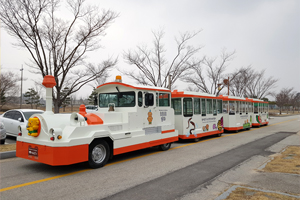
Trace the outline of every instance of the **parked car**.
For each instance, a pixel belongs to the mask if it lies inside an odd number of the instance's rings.
[[[4,125],[1,121],[0,124],[0,144],[5,144],[6,134],[6,130]]]
[[[89,113],[97,112],[98,111],[98,107],[94,105],[88,105],[84,106],[86,107],[86,112]]]
[[[9,110],[2,115],[0,116],[0,120],[4,125],[6,130],[6,134],[9,135],[14,136],[18,136],[19,131],[18,127],[20,126],[18,125],[24,125],[26,126],[28,122],[28,119],[34,114],[40,114],[44,112],[43,110],[31,109],[16,109],[12,110]]]

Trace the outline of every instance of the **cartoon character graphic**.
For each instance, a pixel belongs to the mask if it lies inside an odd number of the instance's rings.
[[[261,117],[258,115],[256,115],[256,119],[259,124],[261,125],[262,124]]]
[[[148,114],[148,118],[147,119],[150,125],[151,124],[152,124],[153,119],[151,110],[149,110]]]
[[[189,131],[187,134],[187,138],[188,136],[194,134],[192,132],[194,131],[196,127],[195,128],[195,124],[192,120],[191,122],[192,118],[189,118],[188,122],[188,126],[189,127],[185,128],[190,130]],[[189,128],[190,126],[190,124],[194,127],[190,129]],[[195,137],[198,135],[194,133]]]
[[[30,136],[37,137],[39,135],[38,131],[40,122],[38,118],[34,117],[36,118],[29,118],[27,128],[29,137]]]
[[[222,118],[218,121],[217,126],[218,124],[218,130],[221,131],[222,131],[223,127],[223,117],[220,117]]]

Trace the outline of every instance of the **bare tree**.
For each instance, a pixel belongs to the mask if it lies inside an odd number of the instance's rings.
[[[190,83],[198,89],[198,91],[199,91],[211,94],[219,95],[219,94],[227,85],[223,84],[219,85],[224,82],[222,81],[228,77],[225,73],[227,67],[229,63],[233,58],[235,51],[227,53],[224,49],[221,54],[219,60],[220,60],[218,63],[218,57],[213,58],[205,57],[204,56],[203,60],[192,67],[192,72],[193,73],[188,76],[183,77],[182,80],[188,83]],[[232,73],[231,75],[230,73],[230,80],[234,80],[237,74]]]
[[[293,108],[293,114],[297,108],[298,112],[299,112],[299,107],[300,97],[300,93],[293,91],[292,93],[291,91],[290,100],[290,104]]]
[[[64,100],[71,94],[76,92],[84,85],[100,77],[109,69],[116,65],[117,60],[110,58],[97,65],[91,64],[85,62],[87,52],[96,50],[100,48],[100,38],[105,35],[105,31],[118,15],[114,12],[110,10],[101,10],[96,6],[91,6],[85,5],[85,0],[69,0],[65,1],[53,0],[0,0],[0,18],[9,34],[18,40],[15,45],[27,49],[31,56],[31,64],[27,64],[32,67],[34,72],[40,74],[44,77],[46,75],[53,75],[57,83],[54,89],[53,97],[55,112],[59,112],[59,108]],[[61,90],[66,87],[70,87],[69,93],[61,96]],[[59,13],[59,9],[63,2],[65,9]],[[71,15],[67,14],[69,10]]]
[[[0,107],[2,110],[2,107],[13,99],[15,95],[19,92],[19,88],[17,84],[17,82],[21,79],[15,73],[8,71],[10,72],[1,72],[0,77]]]
[[[251,78],[249,79],[250,81],[244,86],[248,88],[247,89],[245,95],[246,96],[252,98],[257,98],[261,99],[262,98],[269,95],[273,95],[275,93],[271,90],[274,89],[276,86],[277,81],[278,83],[278,79],[273,78],[272,76],[267,78],[265,76],[265,69],[262,70],[257,72],[255,72],[253,71],[249,73]]]
[[[246,97],[247,95],[247,86],[251,84],[253,80],[255,74],[255,70],[250,66],[246,67],[242,67],[231,74],[236,75],[234,79],[230,80],[230,91],[233,96],[242,97]]]
[[[188,44],[190,40],[194,38],[199,32],[192,33],[188,32],[181,34],[179,38],[175,38],[177,46],[176,54],[169,63],[165,55],[166,50],[162,41],[164,35],[164,31],[160,30],[162,31],[153,32],[154,39],[153,44],[154,45],[152,49],[148,49],[147,46],[137,46],[136,51],[130,50],[124,52],[123,56],[126,62],[131,65],[133,65],[139,70],[128,70],[130,71],[119,70],[124,74],[134,79],[137,83],[145,85],[149,85],[161,87],[167,87],[169,83],[168,82],[169,75],[171,75],[170,82],[171,87],[180,77],[185,76],[185,75],[191,67],[193,67],[198,64],[199,61],[195,61],[193,57],[202,47],[194,47]]]
[[[276,104],[280,109],[280,116],[282,113],[282,108],[285,106],[289,105],[291,96],[293,89],[294,88],[283,88],[277,95],[276,93],[275,100]]]

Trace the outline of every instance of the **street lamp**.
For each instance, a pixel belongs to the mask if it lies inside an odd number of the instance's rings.
[[[20,110],[22,107],[22,89],[23,75],[23,64],[21,70],[20,68],[21,74],[21,88],[20,101]]]

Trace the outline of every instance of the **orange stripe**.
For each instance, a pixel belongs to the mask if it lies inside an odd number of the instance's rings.
[[[175,129],[173,129],[169,130],[161,131],[162,134],[171,132],[175,132]]]
[[[223,129],[222,131],[220,131],[216,130],[218,131],[213,131],[207,132],[196,134],[196,136],[193,134],[189,134],[188,136],[184,135],[179,135],[179,138],[182,139],[194,139],[203,137],[207,136],[212,135],[223,133]]]
[[[148,142],[124,147],[114,149],[114,153],[112,154],[116,155],[124,153],[147,148],[159,145],[173,142],[178,141],[178,136],[176,136],[174,137],[166,138],[158,140]]]

